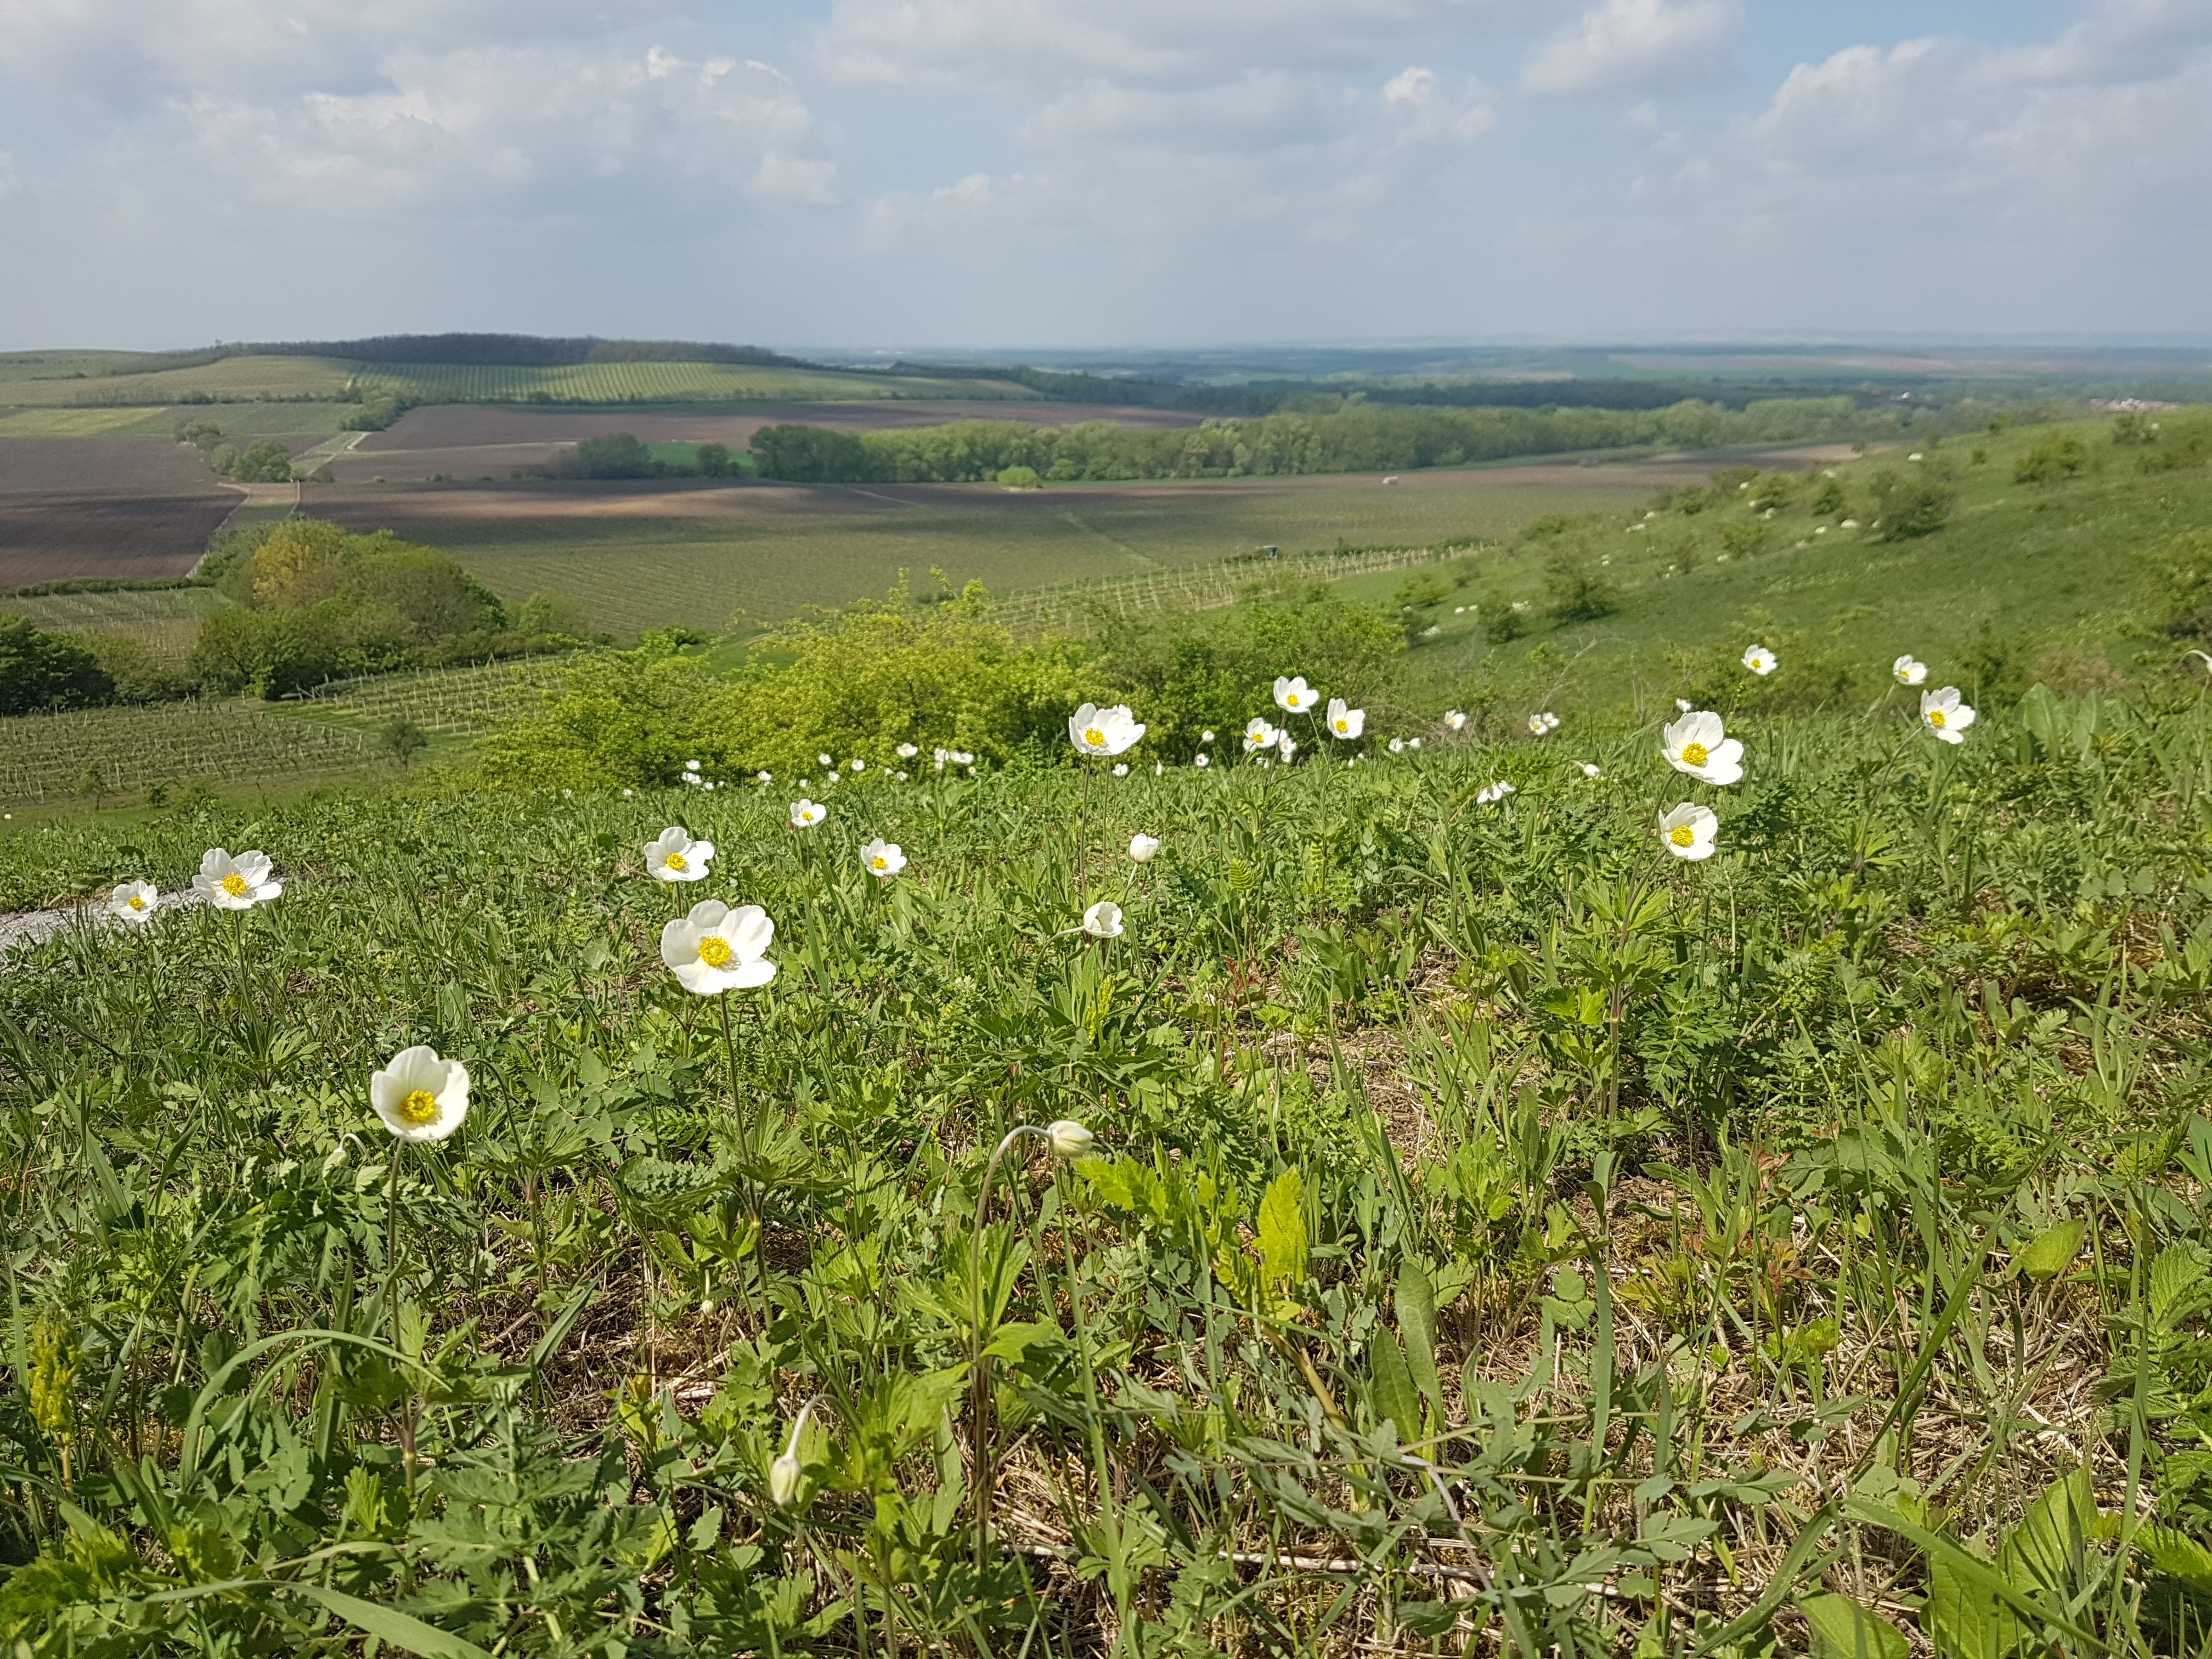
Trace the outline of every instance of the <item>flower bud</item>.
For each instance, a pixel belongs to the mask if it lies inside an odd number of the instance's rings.
[[[1129,844],[1129,854],[1133,860],[1141,864],[1149,861],[1163,844],[1159,839],[1139,832],[1133,837]]]
[[[1091,1154],[1096,1146],[1096,1136],[1080,1123],[1071,1120],[1061,1120],[1048,1125],[1046,1133],[1054,1153],[1062,1158],[1075,1159]]]
[[[789,1509],[798,1495],[801,1473],[799,1462],[794,1455],[787,1452],[776,1459],[771,1466],[769,1477],[769,1493],[778,1509]]]

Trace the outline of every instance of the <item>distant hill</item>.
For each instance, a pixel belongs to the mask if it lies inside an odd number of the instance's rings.
[[[239,356],[307,357],[356,362],[474,367],[549,368],[614,362],[687,362],[799,368],[814,367],[805,361],[751,346],[710,343],[606,339],[596,337],[551,337],[498,333],[447,333],[434,335],[390,335],[349,340],[230,343],[196,351],[149,354],[125,367],[106,370],[108,375],[125,375],[202,366]]]

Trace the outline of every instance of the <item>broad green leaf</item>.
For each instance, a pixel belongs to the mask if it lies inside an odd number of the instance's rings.
[[[285,1587],[294,1593],[309,1597],[356,1628],[421,1659],[490,1659],[486,1650],[459,1637],[437,1628],[402,1612],[333,1589],[308,1583],[291,1583]]]
[[[2049,1281],[2065,1269],[2077,1254],[2086,1231],[2086,1221],[2079,1218],[2055,1224],[2041,1232],[2014,1257],[2018,1269],[2024,1277],[2039,1283]]]
[[[1104,1202],[1127,1211],[1146,1211],[1151,1208],[1150,1188],[1152,1184],[1152,1174],[1142,1163],[1129,1158],[1092,1158],[1079,1160],[1074,1167]]]
[[[2063,1605],[2080,1583],[2098,1512],[2087,1471],[2079,1469],[2048,1488],[2008,1535],[1998,1554],[1997,1565],[2008,1582],[2020,1590]]]
[[[1396,1337],[1388,1328],[1377,1323],[1369,1342],[1370,1399],[1376,1420],[1389,1419],[1395,1425],[1401,1443],[1419,1440],[1422,1432],[1419,1405],[1407,1364]]]
[[[1824,1594],[1802,1597],[1796,1602],[1810,1627],[1812,1659],[1906,1659],[1911,1650],[1907,1638],[1892,1625],[1843,1595]]]
[[[1445,1411],[1436,1356],[1436,1292],[1428,1274],[1417,1258],[1401,1257],[1395,1297],[1395,1314],[1405,1344],[1407,1361],[1413,1380],[1429,1405],[1438,1425],[1445,1422]],[[1401,1438],[1413,1438],[1413,1426],[1401,1423]]]
[[[1285,1170],[1271,1183],[1263,1198],[1258,1218],[1259,1246],[1268,1278],[1297,1285],[1306,1278],[1309,1247],[1304,1212],[1302,1180],[1296,1169]]]
[[[2182,1582],[2198,1595],[2212,1594],[2212,1552],[2185,1534],[2172,1528],[2152,1527],[2138,1534],[2140,1544],[2157,1571]]]
[[[2203,1276],[2203,1267],[2197,1253],[2185,1244],[2173,1244],[2161,1251],[2152,1265],[2149,1288],[2153,1316],[2162,1322],[2168,1321],[2183,1304],[2198,1294]]]

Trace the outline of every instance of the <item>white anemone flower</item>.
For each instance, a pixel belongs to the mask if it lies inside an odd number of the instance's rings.
[[[1282,734],[1263,717],[1255,717],[1247,726],[1243,740],[1245,753],[1249,754],[1274,746]]]
[[[835,763],[831,756],[826,752],[817,753],[817,763],[825,769],[832,769]]]
[[[912,759],[918,756],[920,751],[918,746],[909,742],[897,744],[894,752],[901,759]]]
[[[1962,702],[1960,692],[1954,686],[1922,693],[1921,713],[1924,723],[1942,740],[1955,745],[1963,742],[1964,731],[1974,723],[1977,711]]]
[[[1086,702],[1070,718],[1068,726],[1071,741],[1079,751],[1090,756],[1110,757],[1121,755],[1144,737],[1146,726],[1135,721],[1129,708],[1123,704],[1103,709]],[[956,756],[955,760],[964,766],[973,758]]]
[[[1273,696],[1277,705],[1290,713],[1310,713],[1319,698],[1303,678],[1278,677],[1273,685]]]
[[[1527,723],[1532,735],[1540,738],[1547,734],[1549,729],[1546,723],[1546,717],[1540,713],[1528,717]]]
[[[158,902],[158,890],[152,883],[140,880],[116,884],[106,903],[110,915],[143,926],[153,920]]]
[[[1900,684],[1908,686],[1918,686],[1924,682],[1929,671],[1927,665],[1907,653],[1897,659],[1893,666],[1893,678]]]
[[[1201,742],[1210,744],[1215,741],[1215,732],[1211,729],[1206,729],[1201,735]]]
[[[1149,862],[1160,848],[1162,842],[1158,838],[1140,832],[1132,837],[1128,848],[1129,854],[1133,860],[1140,864]]]
[[[821,823],[826,816],[826,807],[803,798],[791,805],[789,822],[793,828],[811,828]]]
[[[709,875],[709,862],[716,855],[713,842],[692,840],[684,828],[673,826],[665,829],[656,839],[643,848],[647,873],[663,883],[685,883],[701,880]]]
[[[1085,933],[1099,939],[1109,939],[1121,936],[1124,931],[1121,908],[1111,901],[1099,901],[1087,908],[1083,917],[1082,928]]]
[[[1443,717],[1445,725],[1452,731],[1458,732],[1464,728],[1468,717],[1465,712],[1455,709],[1448,711]]]
[[[1195,769],[1203,769],[1210,766],[1211,763],[1210,757],[1207,754],[1201,752],[1195,756],[1194,763]]]
[[[1500,802],[1507,796],[1516,792],[1516,787],[1510,782],[1503,781],[1496,781],[1479,790],[1476,796],[1477,804],[1487,805]]]
[[[1418,736],[1407,739],[1408,748],[1417,750],[1422,747],[1423,739]]]
[[[763,787],[774,782],[773,775],[769,771],[763,770],[757,774],[756,781],[757,784]]]
[[[1701,805],[1685,801],[1660,818],[1659,828],[1666,849],[1675,856],[1689,861],[1700,861],[1713,855],[1718,825],[1717,815]]]
[[[470,1079],[466,1066],[460,1060],[443,1059],[428,1045],[416,1045],[399,1052],[385,1067],[372,1073],[369,1086],[371,1105],[392,1136],[405,1143],[436,1142],[447,1139],[460,1127],[469,1108]]]
[[[1291,763],[1300,746],[1287,731],[1279,733],[1277,750],[1281,759],[1286,763]]]
[[[663,929],[660,949],[663,960],[688,990],[705,996],[735,988],[752,988],[768,984],[776,976],[776,966],[763,958],[773,939],[774,924],[757,904],[732,908],[720,901],[707,900],[694,907],[685,916],[671,920]]]
[[[216,908],[243,911],[281,896],[283,884],[271,879],[271,860],[260,850],[249,850],[234,858],[221,847],[206,850],[192,884],[195,892]]]
[[[702,769],[702,763],[696,759],[690,759],[685,763],[685,772],[692,774],[698,774]]]
[[[1389,740],[1388,748],[1391,754],[1403,753],[1405,747],[1404,738],[1395,737]]]
[[[1581,769],[1587,778],[1596,779],[1601,777],[1601,769],[1597,764],[1588,763],[1581,763]]]
[[[1127,763],[1119,763],[1113,768],[1112,775],[1116,777],[1125,777],[1128,775],[1129,768]]]
[[[905,867],[907,860],[900,846],[876,838],[863,845],[860,854],[864,865],[870,873],[884,879],[894,877]]]
[[[1358,738],[1363,733],[1365,710],[1348,708],[1344,699],[1339,697],[1331,700],[1328,706],[1327,726],[1331,735],[1340,739],[1349,740]]]
[[[1747,649],[1741,659],[1746,668],[1762,678],[1771,673],[1778,665],[1778,659],[1773,653],[1763,645],[1755,644]]]
[[[1692,712],[1693,706],[1690,701],[1679,697],[1674,701],[1679,713],[1686,714]]]
[[[1723,718],[1711,711],[1694,711],[1662,727],[1662,750],[1667,759],[1676,769],[1712,785],[1723,786],[1737,782],[1742,775],[1741,740],[1725,738]]]
[[[1053,1153],[1061,1158],[1073,1160],[1090,1155],[1096,1147],[1096,1135],[1079,1121],[1061,1119],[1048,1126],[1044,1132]]]

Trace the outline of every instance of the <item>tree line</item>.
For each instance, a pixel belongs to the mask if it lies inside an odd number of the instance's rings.
[[[979,482],[1019,466],[1031,469],[1045,482],[1298,475],[1407,470],[1566,452],[1651,446],[1703,449],[1747,442],[1863,437],[1897,428],[1897,416],[1863,413],[1850,398],[1754,399],[1741,410],[1690,399],[1659,410],[1388,407],[1354,398],[1330,413],[1294,412],[1206,420],[1195,428],[1139,429],[1097,421],[1061,428],[981,420],[855,434],[797,423],[761,428],[750,444],[763,477],[796,482]]]

